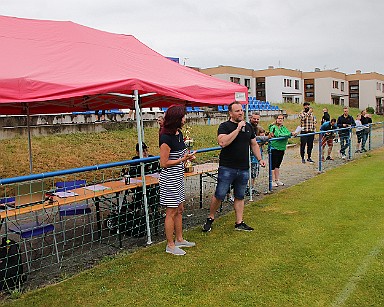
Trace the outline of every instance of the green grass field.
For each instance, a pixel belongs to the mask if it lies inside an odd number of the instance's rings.
[[[200,226],[184,233],[186,238],[197,242],[197,247],[187,250],[187,256],[177,257],[164,253],[165,242],[142,249],[132,254],[122,254],[78,275],[64,280],[58,284],[24,294],[21,298],[4,302],[5,306],[343,306],[383,306],[384,296],[384,208],[383,204],[384,194],[384,147],[373,151],[359,159],[300,184],[264,198],[247,206],[245,212],[245,220],[256,229],[253,233],[235,232],[233,226],[234,218],[233,213],[217,219],[211,233],[202,233]]]

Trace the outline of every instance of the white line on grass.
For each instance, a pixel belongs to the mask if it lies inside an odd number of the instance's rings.
[[[364,276],[368,269],[371,264],[376,257],[384,246],[384,240],[383,240],[373,249],[372,249],[370,253],[366,256],[361,264],[358,268],[354,275],[353,275],[340,293],[337,298],[332,305],[333,307],[342,306],[354,291],[359,280]]]

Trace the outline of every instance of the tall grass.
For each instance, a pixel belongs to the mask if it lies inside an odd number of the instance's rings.
[[[33,155],[34,173],[39,173],[85,166],[118,161],[127,160],[135,155],[135,145],[137,141],[137,133],[135,129],[121,129],[118,126],[117,129],[104,132],[94,133],[79,133],[63,135],[55,135],[36,137],[32,137],[32,153]],[[0,141],[0,178],[20,176],[29,174],[29,160],[27,139],[22,137]],[[217,126],[214,125],[210,126],[192,126],[192,135],[195,140],[195,149],[206,148],[217,146]],[[150,153],[157,156],[159,152],[158,145],[158,128],[145,128],[145,141],[150,147]],[[322,116],[322,108],[326,106],[329,108],[331,116],[336,117],[342,114],[342,106],[312,104],[316,116],[319,122]],[[301,105],[287,103],[280,105],[280,108],[285,110],[289,114],[298,114],[302,108]],[[294,130],[300,121],[296,120],[286,120],[285,124],[289,129]],[[212,158],[212,152],[198,157],[199,161]],[[266,129],[271,121],[262,118],[261,124]],[[355,116],[358,112],[358,109],[351,109],[351,114]],[[374,121],[382,120],[383,117],[375,116]]]

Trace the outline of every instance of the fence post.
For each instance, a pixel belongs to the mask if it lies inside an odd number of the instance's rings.
[[[347,145],[348,143],[348,159],[350,160],[352,157],[351,151],[352,141],[352,128],[351,126],[348,130],[348,138],[347,143],[348,141]]]
[[[268,143],[268,157],[269,161],[268,159],[269,176],[269,185],[268,189],[270,193],[272,190],[272,163],[271,150],[271,146],[269,141]]]
[[[372,129],[372,124],[369,124],[369,131],[368,135],[369,133],[369,138],[368,149],[371,150],[371,143]]]
[[[318,166],[319,172],[322,172],[322,156],[323,158],[322,146],[323,132],[320,132],[319,136],[319,140],[318,144],[319,148],[319,156],[318,160],[319,158]]]

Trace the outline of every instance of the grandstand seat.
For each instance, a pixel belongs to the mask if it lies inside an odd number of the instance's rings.
[[[90,224],[92,241],[93,241],[93,233],[91,215],[92,211],[90,206],[86,202],[73,203],[75,204],[64,205],[59,207],[59,215],[62,226],[63,232],[64,244],[66,240],[65,231],[65,226],[62,217],[82,215],[88,215],[88,224]],[[75,181],[70,181],[56,182],[55,185],[56,189],[55,192],[63,192],[68,191],[85,186],[86,184],[86,180],[73,180]]]

